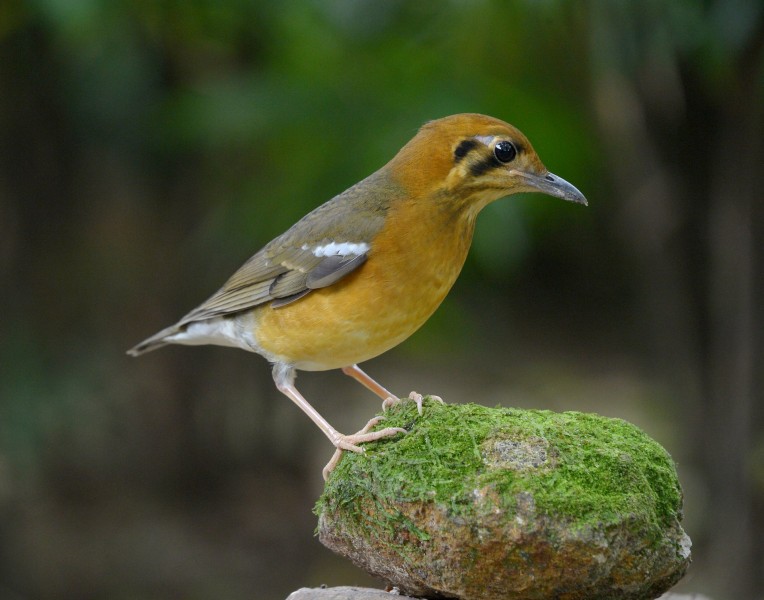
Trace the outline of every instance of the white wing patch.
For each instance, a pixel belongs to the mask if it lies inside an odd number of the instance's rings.
[[[334,242],[330,243],[311,247],[306,244],[302,246],[302,250],[310,250],[314,256],[319,257],[344,256],[358,256],[367,252],[370,248],[369,244],[362,242],[357,243],[349,242],[344,242],[340,243]]]

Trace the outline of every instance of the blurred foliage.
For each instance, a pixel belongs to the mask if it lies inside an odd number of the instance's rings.
[[[325,556],[307,541],[319,464],[327,443],[273,388],[266,364],[256,357],[220,349],[171,349],[134,362],[123,351],[200,302],[254,251],[306,212],[384,164],[424,121],[457,112],[482,112],[507,120],[526,132],[549,169],[576,184],[591,201],[587,210],[533,195],[495,203],[481,216],[469,262],[452,295],[419,335],[370,367],[393,389],[428,385],[448,399],[510,403],[591,410],[635,420],[664,443],[679,460],[698,569],[687,585],[720,598],[747,598],[762,587],[764,548],[752,532],[764,527],[762,401],[762,196],[755,179],[764,163],[764,4],[757,0],[490,1],[256,0],[5,0],[0,6],[0,459],[0,596],[13,598],[208,597],[282,597],[298,585],[333,581]],[[355,389],[335,374],[301,377],[304,393],[341,429],[350,429],[370,412]]]

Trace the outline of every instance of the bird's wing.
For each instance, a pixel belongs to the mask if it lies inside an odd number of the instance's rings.
[[[192,322],[232,314],[270,302],[275,309],[297,300],[312,290],[329,286],[364,264],[371,246],[371,241],[384,224],[384,212],[377,209],[367,210],[356,203],[357,196],[352,188],[346,192],[312,211],[282,235],[272,241],[250,259],[210,298],[185,316],[176,326],[181,327]]]
[[[286,247],[273,254],[267,246],[248,261],[210,298],[183,318],[178,325],[236,313],[272,301],[275,307],[282,306],[300,298],[311,290],[330,285],[360,266],[365,260],[368,246],[357,245],[358,252],[349,252],[345,255],[316,256],[309,247]]]

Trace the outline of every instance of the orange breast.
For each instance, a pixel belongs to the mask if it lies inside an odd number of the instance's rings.
[[[368,260],[361,268],[329,287],[313,291],[304,298],[283,307],[274,309],[269,305],[256,309],[254,337],[270,359],[285,362],[304,370],[322,370],[338,368],[370,359],[394,347],[415,332],[433,313],[449,291],[462,268],[472,237],[474,218],[432,213],[424,204],[418,211],[416,207],[407,207],[406,211],[391,211],[384,228],[373,241]]]

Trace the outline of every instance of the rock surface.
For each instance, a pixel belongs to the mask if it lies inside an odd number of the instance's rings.
[[[287,600],[417,600],[408,596],[404,596],[375,589],[341,586],[342,587],[322,588],[303,588],[291,593]]]
[[[391,593],[376,589],[342,586],[343,587],[321,588],[302,588],[292,593],[286,600],[418,600],[412,597],[399,595],[395,593]],[[709,598],[699,595],[677,595],[669,593],[660,597],[660,600],[710,600]]]
[[[681,578],[690,562],[690,540],[681,528],[682,495],[671,456],[641,430],[623,421],[590,414],[491,408],[468,404],[442,405],[428,400],[422,417],[411,403],[393,407],[380,427],[405,427],[409,434],[365,445],[365,454],[346,453],[327,483],[317,507],[319,539],[326,546],[411,596],[434,598],[544,600],[655,599]]]

